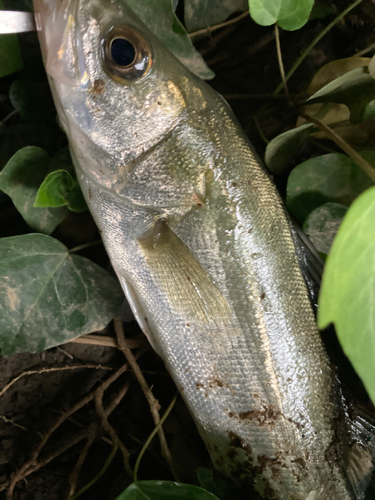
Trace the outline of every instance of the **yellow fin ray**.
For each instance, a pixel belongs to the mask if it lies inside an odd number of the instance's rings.
[[[212,323],[221,323],[225,320],[232,318],[232,312],[228,303],[210,275],[202,266],[182,240],[173,232],[165,222],[159,221],[151,234],[138,240],[146,257],[148,264],[156,276],[172,305],[186,316],[186,320],[197,321],[207,324]]]

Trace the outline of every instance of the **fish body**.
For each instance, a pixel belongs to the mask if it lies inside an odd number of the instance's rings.
[[[119,279],[142,327],[170,372],[187,405],[217,469],[240,484],[252,485],[264,499],[301,500],[308,498],[343,500],[362,498],[362,491],[355,495],[345,474],[346,458],[353,450],[337,384],[317,329],[306,286],[297,257],[290,222],[275,187],[224,99],[201,80],[190,73],[136,17],[123,1],[96,0],[35,0],[42,49],[60,120],[68,136],[78,179]],[[133,63],[131,47],[115,40],[129,40],[136,49]]]

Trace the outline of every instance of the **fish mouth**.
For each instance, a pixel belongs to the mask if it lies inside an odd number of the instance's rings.
[[[36,23],[42,53],[47,73],[56,81],[71,86],[76,86],[80,85],[85,74],[84,67],[84,61],[82,53],[78,50],[80,37],[79,30],[76,23],[78,10],[80,6],[81,0],[34,0],[34,7]]]

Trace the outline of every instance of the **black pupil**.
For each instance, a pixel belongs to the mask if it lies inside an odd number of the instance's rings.
[[[123,66],[128,66],[134,62],[135,56],[135,49],[132,43],[125,39],[121,38],[117,38],[112,41],[111,46],[111,56],[116,65]]]

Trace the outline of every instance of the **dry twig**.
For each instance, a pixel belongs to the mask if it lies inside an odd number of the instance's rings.
[[[96,422],[88,428],[90,429],[88,434],[86,443],[81,452],[77,462],[70,475],[69,480],[70,487],[68,497],[71,497],[75,493],[81,469],[97,434],[98,426]]]
[[[113,370],[113,368],[100,365],[73,365],[75,366],[53,367],[48,368],[44,368],[37,370],[32,370],[26,371],[22,373],[13,379],[0,390],[0,397],[4,395],[4,394],[12,385],[25,376],[36,374],[40,374],[45,373],[59,371],[71,370],[83,368],[98,369],[109,370]]]
[[[83,336],[82,336],[72,340],[71,342],[82,344],[86,344],[102,346],[113,347],[118,348],[117,340],[109,336],[99,335],[94,335],[88,334]],[[130,349],[147,346],[147,340],[144,338],[136,338],[134,339],[126,339],[128,345]]]
[[[157,399],[153,395],[133,354],[127,345],[124,335],[122,319],[115,318],[114,321],[115,330],[117,337],[119,348],[123,352],[139,383],[149,405],[155,425],[157,426],[160,421],[159,411],[160,407]],[[169,466],[175,479],[178,480],[178,476],[175,470],[170,452],[166,440],[164,432],[161,426],[158,431],[162,454]]]
[[[249,16],[249,12],[247,9],[247,11],[234,18],[216,25],[207,27],[188,34],[190,38],[194,38],[198,36],[209,35],[214,31],[231,25],[236,23],[244,18]]]
[[[102,425],[105,431],[107,431],[116,447],[119,447],[123,455],[124,467],[129,476],[132,476],[133,471],[130,466],[129,461],[130,454],[118,436],[114,428],[109,424],[106,413],[104,409],[103,404],[104,389],[100,386],[96,391],[95,398],[95,402],[96,410],[101,420]]]

